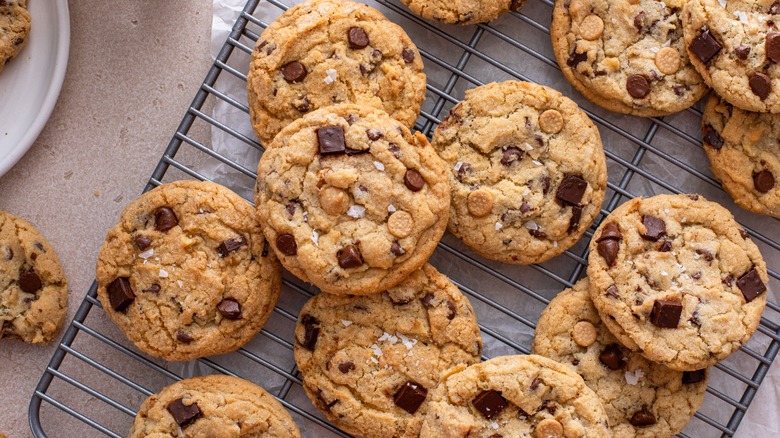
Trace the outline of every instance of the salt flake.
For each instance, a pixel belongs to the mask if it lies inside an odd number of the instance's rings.
[[[525,149],[526,151],[530,151],[534,149],[530,144],[526,143],[525,144]]]
[[[393,213],[397,211],[396,207],[392,204],[389,204],[387,208],[388,212]]]
[[[375,161],[373,163],[376,168],[380,171],[384,171],[385,170],[385,166],[381,162]]]
[[[537,230],[541,228],[532,220],[528,220],[522,225],[526,228],[530,230]]]
[[[495,230],[501,230],[499,229],[503,228],[503,224],[500,222],[496,222],[495,226]]]
[[[153,256],[154,252],[154,249],[150,249],[148,250],[147,250],[138,254],[139,257],[146,260],[147,259]]]
[[[644,376],[644,372],[640,369],[638,369],[633,372],[627,371],[624,375],[626,382],[630,385],[637,385],[640,379]]]
[[[353,322],[348,320],[341,320],[341,323],[346,327],[348,327],[353,324]]]
[[[311,239],[316,246],[320,246],[318,244],[319,235],[316,230],[313,230]]]
[[[159,273],[159,277],[165,278],[169,276],[168,272],[163,269],[160,269]]]
[[[346,213],[349,216],[353,218],[361,218],[365,216],[366,207],[359,205],[353,205],[351,206],[350,206]]]
[[[181,280],[177,280],[177,286],[178,284],[179,288],[182,288],[183,286],[183,281]]]
[[[454,167],[455,172],[456,171],[458,171],[462,168],[463,164],[462,162],[457,162]]]
[[[541,166],[544,165],[540,162],[536,160],[532,160],[533,163],[537,166]]]
[[[326,84],[330,84],[336,81],[337,77],[337,71],[334,69],[328,69],[326,72],[327,76],[323,79]]]

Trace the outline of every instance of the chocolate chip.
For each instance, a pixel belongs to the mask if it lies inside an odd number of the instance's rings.
[[[137,235],[135,238],[135,242],[138,248],[142,251],[149,247],[149,246],[153,240],[149,237],[141,235]]]
[[[345,269],[354,268],[358,267],[363,265],[363,260],[359,250],[355,245],[349,245],[344,248],[338,251],[337,255],[339,266]]]
[[[600,255],[604,258],[606,262],[609,267],[613,266],[617,258],[620,246],[618,241],[614,239],[606,239],[598,242],[597,246],[597,250]]]
[[[449,320],[453,320],[457,313],[456,311],[457,309],[454,303],[453,302],[448,300],[446,303],[448,311],[447,319]]]
[[[540,239],[545,239],[547,236],[547,234],[540,230],[536,229],[534,230],[529,230],[529,234],[534,237]]]
[[[401,256],[405,254],[406,252],[397,241],[395,241],[391,244],[390,251],[391,253],[396,256]]]
[[[279,235],[276,240],[276,246],[279,251],[283,254],[289,256],[295,256],[297,253],[297,244],[295,240],[294,236],[288,233],[284,233]]]
[[[672,242],[668,240],[664,240],[666,241],[663,241],[659,248],[659,251],[662,252],[669,252],[672,248]]]
[[[574,68],[582,62],[586,61],[588,56],[587,57],[587,52],[583,53],[577,53],[575,48],[575,50],[570,55],[570,56],[567,61],[567,65],[570,67]]]
[[[534,391],[539,388],[540,381],[538,378],[534,378],[530,385],[530,390]]]
[[[414,192],[421,191],[425,184],[425,181],[420,173],[416,170],[412,169],[408,169],[404,176],[404,183],[407,188]]]
[[[12,260],[14,256],[14,252],[13,251],[10,247],[6,246],[5,247],[6,254],[5,256],[6,260]]]
[[[241,306],[239,302],[233,299],[229,298],[225,298],[218,304],[217,309],[219,312],[225,319],[234,320],[240,319],[242,314],[241,310]]]
[[[341,373],[345,374],[355,369],[356,369],[355,365],[353,362],[349,361],[347,362],[339,363],[338,368]]]
[[[263,242],[263,246],[261,254],[261,257],[267,257],[269,252],[269,245],[267,240],[264,240]]]
[[[367,130],[367,137],[372,141],[376,141],[382,138],[383,138],[384,134],[380,130],[372,128],[371,128]]]
[[[306,69],[301,63],[297,61],[293,61],[281,67],[281,71],[284,78],[287,82],[294,83],[300,82],[304,80],[307,75]]]
[[[652,324],[660,328],[677,328],[679,324],[679,319],[682,312],[682,305],[680,302],[669,300],[655,300],[650,316],[650,320]]]
[[[328,126],[317,129],[317,135],[320,155],[339,155],[345,153],[346,148],[346,144],[344,130],[342,126]]]
[[[768,169],[764,169],[753,175],[754,186],[756,190],[762,193],[767,193],[773,188],[775,184],[775,180],[773,175]]]
[[[503,149],[502,157],[500,161],[504,166],[510,166],[513,162],[522,160],[524,158],[525,152],[516,147],[512,146],[505,146]]]
[[[369,38],[367,32],[363,29],[359,27],[351,27],[348,32],[348,37],[349,47],[354,50],[366,48],[369,44]]]
[[[738,279],[736,283],[738,288],[740,289],[747,302],[750,302],[767,290],[766,286],[761,279],[757,270],[753,268]]]
[[[203,415],[197,404],[193,402],[191,405],[185,405],[182,398],[175,400],[168,404],[167,409],[171,414],[179,427],[183,428],[191,424]]]
[[[34,245],[34,247],[41,251],[45,253],[46,251],[42,243],[40,242],[35,242]]]
[[[159,284],[155,283],[146,288],[141,291],[144,293],[148,293],[157,294],[161,291],[161,287]]]
[[[717,131],[709,124],[705,124],[703,128],[703,141],[707,144],[717,149],[721,149],[724,143],[723,139]]]
[[[230,253],[235,251],[243,246],[247,246],[247,241],[244,236],[238,236],[238,237],[225,240],[219,245],[218,249],[218,253],[220,257],[226,257]]]
[[[589,184],[584,179],[579,176],[570,174],[565,174],[563,179],[556,192],[556,198],[564,203],[572,205],[579,205]]]
[[[409,64],[413,62],[415,58],[415,54],[413,50],[408,48],[404,48],[402,52],[402,59],[403,59],[405,63]]]
[[[706,368],[701,370],[691,371],[684,371],[682,377],[682,384],[691,384],[700,382],[704,380],[706,373]]]
[[[709,250],[703,249],[697,249],[696,248],[695,253],[700,255],[703,256],[706,261],[710,262],[714,260],[714,256],[713,255]]]
[[[769,11],[768,9],[769,14],[775,15],[780,14],[780,2],[776,1],[770,6]]]
[[[557,406],[556,403],[550,400],[545,400],[542,404],[540,408],[540,410],[545,410],[552,415],[554,415],[556,410],[557,410]]]
[[[435,298],[435,294],[428,292],[430,293],[426,293],[421,300],[422,303],[425,308],[429,309],[433,307],[433,303],[432,303]]]
[[[643,407],[641,410],[634,413],[629,421],[632,426],[639,427],[643,427],[650,426],[656,423],[656,419],[654,415],[646,408],[648,407]]]
[[[541,184],[543,192],[546,195],[549,191],[551,184],[551,180],[549,176],[545,175],[541,180]]]
[[[526,0],[512,0],[512,1],[510,5],[510,9],[513,11],[519,11],[522,6],[524,5]]]
[[[633,75],[628,78],[626,84],[626,88],[629,94],[635,98],[641,99],[645,97],[649,94],[650,90],[650,86],[648,80],[644,76],[640,75]]]
[[[172,209],[168,207],[159,207],[154,211],[155,221],[155,229],[162,232],[166,231],[174,227],[179,223],[176,215]]]
[[[743,44],[737,46],[734,50],[737,57],[743,60],[747,59],[748,56],[751,50],[751,47]]]
[[[692,324],[698,327],[701,327],[701,323],[698,310],[695,310],[689,320]]]
[[[697,194],[690,194],[686,195],[687,198],[693,201],[698,201],[699,199],[699,195]]]
[[[400,158],[401,154],[401,150],[399,146],[395,143],[389,143],[388,148],[388,152],[389,150],[393,154],[396,159]]]
[[[33,294],[38,291],[42,287],[42,283],[40,278],[32,269],[26,272],[20,273],[19,280],[19,288],[26,293]]]
[[[490,420],[496,416],[508,406],[507,400],[498,392],[494,390],[488,390],[480,393],[472,402],[474,406],[486,419]]]
[[[691,274],[691,278],[697,280],[701,278],[701,272],[693,272],[695,273]]]
[[[613,284],[614,285],[610,285],[605,291],[605,294],[613,298],[618,298],[618,291],[617,287]]]
[[[285,208],[288,213],[290,216],[294,216],[296,209],[296,205],[299,202],[295,201],[290,201],[285,204]]]
[[[395,405],[413,415],[418,409],[425,399],[427,395],[427,391],[425,387],[415,382],[407,381],[395,394],[393,398]]]
[[[267,46],[269,42],[267,40],[263,40],[258,42],[255,48],[255,51],[260,52],[261,52],[263,48]]]
[[[765,45],[765,49],[766,57],[773,62],[776,63],[780,62],[780,33],[775,32],[771,32],[766,35]]]
[[[634,18],[633,23],[634,27],[640,32],[642,31],[643,24],[646,13],[643,11],[637,14]]]
[[[583,207],[579,206],[572,206],[572,215],[570,219],[569,226],[567,232],[572,232],[577,230],[579,226],[581,218]],[[521,210],[522,212],[522,205]]]
[[[657,241],[661,237],[666,235],[666,230],[665,223],[663,220],[650,215],[642,215],[642,222],[646,229],[645,233],[640,235],[645,239],[653,241]]]
[[[599,356],[599,361],[612,370],[619,370],[624,368],[626,361],[621,350],[618,344],[613,343],[606,346]]]
[[[304,327],[304,338],[301,344],[305,348],[313,352],[316,345],[319,333],[319,323],[318,319],[310,315],[306,314],[301,317],[301,322]]]
[[[304,96],[299,102],[297,102],[293,103],[293,107],[300,112],[305,113],[310,111],[311,109],[311,104],[308,98]]]
[[[734,278],[732,274],[728,274],[725,278],[722,279],[722,283],[730,287],[732,285],[733,281]]]
[[[194,338],[187,332],[182,330],[178,330],[175,335],[176,339],[180,342],[187,344],[193,342]]]
[[[469,163],[462,163],[460,168],[458,169],[457,173],[457,177],[460,182],[463,178],[466,174],[467,173],[471,171],[472,167],[473,166]]]
[[[129,278],[125,277],[120,277],[111,282],[107,288],[110,304],[115,311],[122,312],[134,301],[135,295],[130,285]]]
[[[744,229],[741,228],[739,231],[740,236],[744,239],[748,239],[750,236],[748,232]]]
[[[771,90],[771,82],[770,77],[763,73],[757,72],[750,77],[749,82],[750,87],[754,94],[758,96],[762,100],[767,98]]]
[[[722,47],[720,43],[711,36],[709,30],[705,30],[690,44],[689,49],[702,63],[706,63],[716,55],[720,51]]]

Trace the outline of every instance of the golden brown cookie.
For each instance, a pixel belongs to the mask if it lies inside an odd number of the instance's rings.
[[[0,72],[3,70],[7,62],[18,54],[24,46],[30,31],[31,17],[27,9],[27,0],[4,0],[0,2]]]

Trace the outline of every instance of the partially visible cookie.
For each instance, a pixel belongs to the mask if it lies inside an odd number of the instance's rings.
[[[390,21],[376,9],[346,0],[309,0],[286,11],[262,33],[253,52],[248,75],[248,96],[253,128],[263,144],[268,146],[276,134],[293,121],[312,111],[340,103],[354,103],[382,109],[407,127],[412,127],[418,117],[426,92],[426,78],[421,57],[416,47],[402,28]]]
[[[342,297],[326,294],[317,295],[304,305],[295,332],[295,359],[303,377],[303,386],[312,402],[332,421],[347,432],[368,437],[418,437],[427,406],[428,395],[439,383],[442,373],[455,365],[479,362],[482,342],[474,312],[468,300],[449,279],[427,264],[399,285],[380,294]]]
[[[616,438],[633,438],[671,437],[680,432],[702,403],[707,387],[707,371],[680,372],[652,362],[622,346],[601,320],[590,298],[589,283],[585,277],[570,288],[558,294],[542,313],[536,327],[533,348],[533,352],[563,363],[572,364],[588,386],[599,396],[608,416],[612,434]]]
[[[147,398],[141,406],[129,433],[129,438],[156,437],[209,437],[232,438],[244,437],[291,438],[300,438],[300,432],[290,415],[276,399],[262,388],[249,381],[235,377],[223,375],[212,375],[182,380]]]
[[[492,21],[508,11],[518,11],[525,4],[526,0],[455,0],[451,1],[443,0],[400,0],[414,13],[424,18],[450,24],[467,25]]]
[[[412,135],[406,127],[383,112],[369,107],[353,105],[341,105],[318,110],[286,127],[264,153],[259,163],[255,199],[260,219],[265,225],[264,232],[285,267],[298,277],[314,284],[327,293],[362,295],[376,293],[394,286],[425,263],[435,249],[446,227],[450,200],[446,166],[422,134]]]
[[[555,55],[564,75],[588,99],[611,111],[647,117],[667,115],[678,112],[692,105],[702,97],[708,89],[701,77],[689,62],[684,41],[680,10],[687,0],[637,0],[617,2],[606,0],[556,0],[550,32]]]
[[[744,345],[757,328],[766,302],[766,265],[757,247],[725,208],[698,195],[659,195],[649,198],[635,198],[615,209],[596,231],[590,245],[588,272],[591,286],[591,296],[604,322],[620,342],[651,360],[680,371],[695,371],[713,365]]]
[[[545,438],[550,437],[601,437],[610,436],[605,411],[595,393],[587,387],[581,377],[571,367],[537,355],[519,355],[498,357],[469,367],[462,366],[451,369],[438,388],[433,392],[420,436],[457,438],[466,437],[486,438],[500,436]]]
[[[606,188],[606,162],[598,130],[583,111],[572,101],[551,88],[526,82],[510,81],[490,84],[467,91],[465,99],[457,105],[435,131],[432,145],[449,166],[452,195],[449,228],[451,232],[485,257],[504,262],[524,264],[543,262],[563,252],[575,244],[600,211]]]
[[[713,94],[704,109],[702,123],[704,148],[710,160],[712,171],[739,206],[756,213],[770,215],[780,219],[780,183],[775,183],[780,174],[780,116],[772,114],[748,112],[735,107]]]
[[[46,344],[52,341],[63,323],[67,312],[67,282],[56,253],[42,234],[30,222],[0,210],[0,337],[15,337],[32,344]]]
[[[31,17],[26,8],[27,0],[2,0],[0,3],[0,73],[4,68],[6,63],[12,58],[18,55],[25,44],[30,30]]]
[[[106,312],[135,345],[148,354],[168,360],[189,360],[236,350],[257,334],[268,319],[276,303],[281,283],[281,266],[265,241],[251,205],[229,189],[210,182],[178,181],[162,185],[142,195],[128,205],[120,216],[119,223],[110,229],[97,261],[98,296]]]

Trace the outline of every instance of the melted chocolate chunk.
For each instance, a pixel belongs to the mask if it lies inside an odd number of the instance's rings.
[[[195,422],[199,418],[203,416],[203,414],[196,403],[192,403],[190,406],[184,404],[182,398],[175,400],[168,404],[167,409],[173,417],[179,427],[184,428]]]
[[[766,35],[765,46],[766,58],[775,63],[780,62],[780,33],[775,32],[771,32]]]
[[[709,250],[703,249],[697,249],[696,248],[695,253],[700,255],[703,256],[706,261],[710,262],[714,260],[714,256]]]
[[[154,211],[155,221],[155,229],[162,232],[166,231],[178,225],[178,219],[176,215],[172,209],[168,207],[159,207]]]
[[[348,40],[350,48],[355,50],[364,48],[368,46],[370,41],[367,32],[363,29],[359,27],[351,27],[348,32]]]
[[[765,100],[768,96],[771,90],[771,81],[770,77],[763,73],[757,72],[750,77],[749,81],[749,85],[754,94],[760,98],[761,100]]]
[[[615,285],[611,285],[606,289],[605,294],[613,298],[618,298],[618,290],[616,286]]]
[[[689,49],[701,62],[706,64],[712,58],[720,51],[722,47],[720,43],[711,36],[709,30],[705,30],[690,44]]]
[[[391,253],[396,256],[401,256],[405,254],[406,252],[397,241],[395,241],[391,244],[390,251]]]
[[[238,237],[225,240],[219,245],[218,249],[218,253],[220,257],[226,257],[230,253],[235,251],[242,247],[247,245],[247,241],[244,236],[238,236]]]
[[[283,254],[289,256],[295,256],[297,253],[297,244],[295,240],[294,236],[288,233],[284,233],[279,235],[276,240],[276,246],[279,251]]]
[[[308,98],[307,97],[303,97],[300,101],[293,103],[293,107],[300,112],[305,113],[310,111],[311,109],[311,104]]]
[[[691,371],[687,371],[683,372],[682,381],[683,384],[691,384],[700,382],[704,380],[706,375],[706,368],[701,370]]]
[[[307,75],[306,69],[301,63],[297,61],[293,61],[281,67],[281,71],[284,79],[288,82],[295,83],[303,81]]]
[[[565,204],[574,205],[579,205],[589,184],[584,179],[579,176],[570,174],[566,174],[563,179],[556,192],[556,198]]]
[[[642,215],[642,222],[646,229],[645,233],[640,235],[645,239],[653,241],[658,241],[660,237],[666,236],[666,230],[665,223],[663,220],[650,215]]]
[[[454,303],[453,302],[448,300],[446,303],[448,311],[447,319],[449,320],[453,320],[456,315],[456,311],[457,309]]]
[[[680,316],[682,312],[682,305],[680,302],[669,300],[655,300],[650,316],[650,320],[652,324],[660,328],[678,328]]]
[[[724,143],[723,139],[717,131],[709,124],[705,124],[703,128],[703,140],[705,144],[717,149],[721,149]]]
[[[646,408],[648,407],[643,407],[642,410],[638,411],[634,413],[629,421],[633,426],[638,427],[643,427],[650,426],[656,424],[656,419],[654,415]]]
[[[416,170],[412,169],[408,169],[404,176],[404,183],[407,188],[412,191],[415,192],[421,191],[425,184],[425,181],[421,174]]]
[[[402,59],[403,59],[405,63],[409,64],[413,62],[415,58],[415,54],[413,50],[408,48],[404,48],[402,52]]]
[[[355,245],[349,245],[337,252],[337,257],[339,266],[345,269],[354,268],[358,267],[363,265],[363,260],[359,250]]]
[[[323,156],[330,155],[337,155],[344,154],[346,150],[346,144],[343,126],[327,126],[316,130],[317,134],[319,150],[319,154]]]
[[[747,45],[741,44],[734,49],[736,55],[739,59],[746,60],[748,56],[751,51],[751,47]]]
[[[597,240],[597,243],[607,239],[615,239],[619,240],[623,238],[618,224],[614,222],[610,222],[605,224],[603,228],[600,236]]]
[[[161,287],[159,284],[155,283],[142,290],[143,293],[148,293],[157,294],[161,291]]]
[[[425,294],[421,300],[422,303],[425,308],[429,309],[433,307],[433,303],[432,303],[435,298],[434,294],[429,292],[430,293]]]
[[[234,320],[240,319],[242,315],[240,302],[230,298],[223,299],[218,305],[217,309],[219,312],[225,319]]]
[[[301,322],[304,327],[304,338],[301,344],[303,347],[313,352],[317,342],[320,329],[318,328],[319,323],[318,319],[310,315],[306,314],[301,317]]]
[[[502,157],[500,161],[503,166],[509,166],[516,161],[520,161],[524,158],[525,152],[514,146],[505,146],[503,149]]]
[[[567,232],[572,232],[577,230],[579,226],[581,218],[583,207],[579,206],[572,206],[572,214]],[[522,212],[522,207],[521,210]]]
[[[668,240],[664,240],[659,247],[658,251],[659,250],[661,252],[667,252],[671,251],[672,247],[672,242]]]
[[[341,363],[338,366],[339,371],[343,374],[345,374],[351,371],[356,369],[355,365],[352,361],[349,361]]]
[[[367,130],[367,137],[372,141],[376,141],[384,137],[384,134],[380,130],[372,128],[371,128]]]
[[[758,191],[762,193],[766,193],[770,191],[775,185],[775,179],[772,173],[768,169],[764,169],[759,172],[753,174],[754,187]]]
[[[650,91],[650,85],[646,77],[639,75],[633,75],[628,78],[626,84],[626,88],[629,94],[633,97],[639,99],[646,97]]]
[[[570,56],[567,61],[567,65],[570,67],[574,68],[582,62],[586,61],[587,59],[587,52],[583,53],[577,53],[575,48],[575,50],[570,55]]]
[[[185,331],[181,330],[180,330],[176,332],[175,336],[178,341],[186,344],[190,343],[194,341],[194,339],[190,334]]]
[[[736,283],[745,298],[746,302],[750,302],[767,290],[766,286],[761,279],[757,270],[753,268],[738,279]]]
[[[393,398],[395,405],[409,413],[414,414],[424,401],[427,395],[427,389],[418,383],[407,381],[395,394]]]
[[[137,235],[135,238],[135,242],[138,248],[142,251],[143,251],[147,248],[148,248],[152,241],[153,240],[149,237],[141,235]]]
[[[486,419],[490,420],[496,416],[508,406],[508,402],[498,391],[492,390],[482,392],[473,399],[472,404]]]
[[[598,242],[597,246],[597,250],[600,255],[604,258],[609,267],[614,266],[620,247],[618,240],[614,239],[606,239]]]
[[[18,281],[20,289],[24,292],[31,294],[33,294],[40,290],[42,286],[42,282],[39,276],[31,268],[29,271],[20,273],[19,279]]]
[[[642,30],[644,21],[646,14],[643,10],[634,17],[633,24],[637,31],[641,32]]]
[[[534,237],[539,239],[543,239],[547,238],[547,234],[540,230],[536,229],[534,230],[529,230],[529,234]]]
[[[130,285],[129,278],[125,277],[118,277],[108,285],[107,290],[109,297],[110,304],[115,311],[122,312],[134,301],[135,295]]]
[[[613,343],[606,346],[599,356],[600,362],[612,370],[618,370],[623,369],[627,361],[619,347],[618,344]]]

